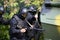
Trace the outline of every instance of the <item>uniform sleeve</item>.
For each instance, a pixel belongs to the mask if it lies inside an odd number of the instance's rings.
[[[13,18],[10,22],[10,31],[13,33],[19,33],[20,31],[20,29],[16,29],[17,20],[16,22],[15,18]]]

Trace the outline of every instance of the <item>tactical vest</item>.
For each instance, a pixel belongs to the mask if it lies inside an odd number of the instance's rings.
[[[24,22],[25,24],[24,20],[20,19],[19,17],[15,15],[16,16],[14,16],[17,22],[17,27],[20,29],[25,28],[25,26]]]
[[[16,29],[20,29],[21,31],[22,28],[26,28],[25,23],[25,21],[21,19],[16,15],[14,15],[13,19],[14,17],[17,23],[16,24]],[[11,38],[16,37],[18,39],[22,39],[26,37],[25,34],[26,36],[26,32],[24,33],[19,32],[21,33],[17,32],[19,33],[14,33],[10,32],[12,33]],[[13,29],[12,28],[12,30],[13,30]]]

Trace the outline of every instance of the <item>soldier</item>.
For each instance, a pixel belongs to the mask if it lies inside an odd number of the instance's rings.
[[[4,20],[3,16],[4,12],[4,7],[2,6],[0,6],[0,22],[1,24],[5,24],[5,25],[9,24],[9,20]]]
[[[4,13],[4,11],[3,6],[0,6],[0,24],[2,19],[3,19],[2,16]]]
[[[28,16],[27,14],[27,19],[32,25],[32,21],[36,20],[34,16],[35,16],[36,12],[36,9],[32,6],[31,6],[28,11],[29,11]],[[31,19],[32,19],[32,20],[31,21]]]
[[[36,18],[35,17],[36,11],[34,7],[32,5],[29,9],[28,17],[27,18],[28,22],[27,22],[30,27],[32,26],[32,30],[28,30],[28,32],[29,40],[33,40],[31,39],[34,38],[34,40],[39,40],[40,33],[38,33],[40,32],[34,29],[35,28],[39,28],[38,22],[36,22]]]
[[[26,25],[27,25],[25,21],[25,19],[27,15],[27,10],[28,9],[24,8],[20,11],[22,12],[19,12],[19,14],[14,15],[10,22],[10,40],[28,40],[27,37],[27,29],[26,31],[27,27]]]

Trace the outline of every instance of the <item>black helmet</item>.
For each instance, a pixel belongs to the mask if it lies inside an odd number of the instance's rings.
[[[21,15],[24,17],[26,17],[28,12],[27,8],[23,8],[21,11]]]
[[[26,14],[28,12],[27,9],[28,8],[24,8],[21,10],[21,14]]]
[[[34,6],[30,6],[28,11],[31,13],[35,14],[36,12],[36,7]]]
[[[4,12],[4,7],[2,6],[0,6],[0,14],[3,14]]]
[[[36,11],[36,8],[34,6],[30,6],[29,9],[31,11]]]

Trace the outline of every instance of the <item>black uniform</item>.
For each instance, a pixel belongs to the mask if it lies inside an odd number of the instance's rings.
[[[10,39],[13,40],[27,40],[26,33],[25,31],[25,33],[21,33],[20,30],[23,28],[27,28],[25,21],[26,20],[21,20],[23,19],[22,16],[18,17],[17,15],[13,15],[15,16],[11,19],[10,24],[11,28],[10,26]]]
[[[27,36],[27,27],[28,29],[27,24],[26,22],[24,17],[25,17],[25,14],[23,18],[22,14],[21,16],[21,13],[14,15],[10,22],[10,40],[28,40]],[[26,30],[26,32],[23,33],[19,30],[23,29],[24,27]],[[25,11],[26,13],[26,10]],[[23,11],[22,12],[23,14]]]
[[[9,21],[11,20],[3,20],[5,19],[1,16],[4,14],[4,7],[2,6],[0,6],[0,24],[4,24],[5,25],[9,24]]]
[[[34,40],[39,40],[40,32],[40,31],[33,29],[32,29],[28,30],[28,32],[29,40],[32,40],[30,39],[34,38]],[[28,22],[32,25],[34,25],[34,28],[39,28],[40,26],[38,24],[38,20],[37,22],[34,16],[35,15],[32,15],[29,13],[28,12],[28,17],[27,18]],[[30,27],[31,27],[29,24],[27,25]]]
[[[27,18],[26,18],[31,25],[34,25],[34,28],[38,28],[36,29],[40,28],[38,21],[37,22],[35,17],[34,17],[36,13],[36,9],[35,11],[31,6],[32,10],[30,9],[29,13],[28,14]],[[40,31],[33,29],[29,30],[28,31],[29,40],[33,40],[31,39],[34,38],[34,40],[39,40],[40,35]],[[31,27],[29,24],[27,25],[30,27]]]

